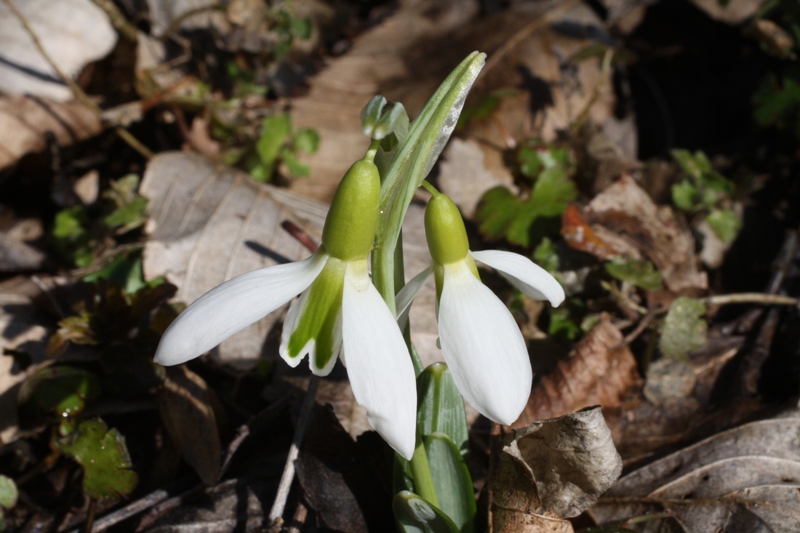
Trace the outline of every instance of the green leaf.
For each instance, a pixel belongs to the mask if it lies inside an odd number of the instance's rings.
[[[84,276],[83,281],[91,283],[95,282],[100,279],[105,279],[113,281],[122,285],[126,293],[131,294],[148,285],[144,280],[143,267],[143,262],[141,249],[128,253],[122,253],[116,256],[107,266],[100,270]]]
[[[742,225],[740,220],[734,211],[730,210],[712,210],[705,220],[723,243],[730,244],[734,241]]]
[[[699,180],[703,173],[707,172],[711,172],[711,165],[704,153],[699,151],[694,154],[687,150],[683,149],[675,149],[671,151],[673,157],[687,174]]]
[[[401,491],[395,495],[392,504],[393,512],[399,524],[399,530],[405,533],[459,533],[458,529],[450,518],[440,510],[417,495],[408,491]]]
[[[552,241],[545,236],[535,249],[532,256],[535,263],[546,270],[548,272],[552,274],[559,271],[560,265],[560,261],[554,245]]]
[[[605,264],[606,271],[613,277],[621,281],[629,282],[645,290],[656,290],[662,288],[662,278],[660,273],[656,270],[651,262],[643,259],[630,259],[628,260],[617,258]]]
[[[735,184],[717,172],[713,171],[709,171],[704,173],[703,173],[699,181],[701,186],[712,190],[724,196],[732,196],[735,192]]]
[[[284,143],[290,138],[292,128],[290,116],[286,113],[281,113],[264,118],[262,126],[262,131],[260,136],[256,143],[256,150],[263,164],[269,168],[274,164]]]
[[[20,389],[18,399],[20,404],[34,402],[43,412],[53,412],[62,417],[74,416],[80,413],[85,407],[86,403],[98,397],[100,393],[100,382],[94,374],[76,367],[61,365],[53,365],[40,368],[34,374],[24,381]]]
[[[450,438],[445,433],[434,433],[423,440],[426,451],[440,509],[451,519],[461,533],[471,533],[474,529],[474,519],[477,509],[471,477],[463,455]],[[466,431],[466,422],[463,427]]]
[[[685,211],[692,210],[695,206],[697,199],[698,191],[696,186],[691,181],[684,179],[679,183],[672,186],[672,193],[673,201],[678,208]]]
[[[799,75],[796,68],[788,69],[782,81],[773,76],[765,80],[760,89],[755,96],[756,107],[754,113],[757,122],[763,126],[773,125],[782,128],[791,127],[797,120],[797,115],[800,108],[800,83],[798,79]]]
[[[577,190],[573,182],[569,180],[564,169],[556,167],[552,167],[544,170],[540,175],[533,188],[529,202],[532,208],[536,212],[537,216],[548,217],[560,216],[568,204],[577,196]]]
[[[570,311],[568,306],[563,306],[550,311],[550,321],[547,333],[551,336],[561,340],[574,340],[581,332],[580,326],[571,316]]]
[[[659,348],[664,356],[677,360],[687,360],[689,351],[703,346],[706,341],[707,324],[701,317],[707,312],[702,301],[688,297],[679,297],[674,300],[665,318],[662,332],[659,342]]]
[[[0,507],[7,509],[10,509],[16,506],[18,495],[16,484],[12,479],[0,474]]]
[[[313,25],[311,19],[307,17],[298,17],[290,16],[289,20],[291,32],[297,37],[301,39],[309,39],[312,33]]]
[[[429,366],[417,377],[418,410],[417,417],[419,430],[423,437],[438,433],[446,434],[455,444],[461,455],[465,457],[468,452],[468,430],[464,402],[457,388],[450,372],[446,364],[439,362]]]
[[[132,492],[138,483],[138,476],[131,468],[131,463],[124,437],[115,429],[109,429],[103,421],[81,421],[74,431],[58,441],[57,445],[64,454],[72,458],[82,466],[84,471],[83,482],[84,492],[92,498],[110,500],[115,500],[126,496]]]
[[[104,218],[103,223],[110,229],[117,229],[116,233],[120,235],[139,227],[144,224],[146,208],[148,202],[147,198],[141,197],[137,197],[128,204],[118,208]]]
[[[283,149],[281,152],[281,158],[285,164],[291,176],[296,177],[306,177],[310,174],[310,169],[308,166],[301,163],[292,152],[287,149]]]
[[[535,178],[539,173],[542,167],[542,164],[539,158],[538,150],[528,147],[523,147],[518,154],[518,161],[522,174],[530,178]]]
[[[295,133],[293,137],[293,147],[297,153],[314,154],[318,149],[320,138],[318,131],[312,128],[302,128]]]
[[[72,242],[77,240],[83,236],[85,232],[83,226],[86,216],[83,207],[79,206],[75,206],[61,211],[56,214],[53,230],[54,237]]]

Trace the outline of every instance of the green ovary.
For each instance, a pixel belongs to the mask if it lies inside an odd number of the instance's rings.
[[[344,282],[347,263],[330,256],[323,270],[311,286],[306,305],[298,322],[297,327],[289,339],[288,350],[290,357],[297,357],[310,339],[315,341],[315,358],[313,365],[318,368],[324,368],[335,355],[334,350],[335,328],[341,312]]]

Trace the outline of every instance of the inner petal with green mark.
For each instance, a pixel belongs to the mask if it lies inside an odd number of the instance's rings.
[[[329,256],[325,267],[302,298],[306,302],[298,302],[298,306],[304,304],[296,327],[290,336],[287,348],[287,357],[294,358],[310,353],[310,365],[313,371],[321,375],[329,372],[341,347],[341,312],[344,281],[347,263]]]

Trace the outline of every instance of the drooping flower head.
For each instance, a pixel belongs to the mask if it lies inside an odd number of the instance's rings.
[[[291,306],[283,327],[280,354],[287,363],[295,368],[307,354],[312,372],[322,376],[329,374],[340,354],[346,365],[355,399],[367,409],[369,422],[395,450],[408,459],[412,457],[415,441],[416,396],[414,370],[401,333],[392,314],[369,279],[367,259],[372,249],[379,208],[380,182],[378,170],[369,158],[355,163],[348,171],[338,187],[323,229],[322,245],[310,258],[294,263],[268,267],[238,276],[213,289],[191,304],[167,329],[156,352],[155,362],[165,365],[179,364],[196,357],[216,346],[223,340],[282,306],[299,293],[301,297]]]
[[[425,226],[428,245],[432,259],[437,293],[439,334],[441,349],[458,388],[467,401],[490,420],[509,425],[516,420],[526,405],[531,390],[532,371],[524,338],[508,309],[481,281],[475,262],[479,261],[493,268],[525,294],[537,299],[548,299],[555,307],[564,300],[564,291],[557,281],[543,269],[521,255],[500,251],[471,252],[463,220],[455,204],[445,195],[432,190],[434,194],[425,211]],[[401,312],[408,308],[411,300],[430,274],[430,268],[418,275],[398,294],[398,308]]]

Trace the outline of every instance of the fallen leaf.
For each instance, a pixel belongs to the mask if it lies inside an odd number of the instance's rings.
[[[577,516],[589,507],[614,484],[622,470],[622,460],[617,452],[599,406],[595,406],[563,417],[536,422],[527,428],[502,435],[494,447],[488,483],[491,494],[491,521],[493,533],[556,531],[573,531],[569,522],[560,519]],[[542,527],[543,522],[550,522],[549,529]]]
[[[217,8],[218,3],[214,0],[147,0],[152,28],[155,35],[162,36],[168,29],[175,30],[194,30],[212,27],[226,27],[227,25],[223,12]]]
[[[650,464],[623,477],[589,512],[596,522],[603,524],[622,520],[648,513],[667,513],[672,516],[678,531],[715,531],[721,533],[739,531],[800,531],[800,455],[796,444],[800,434],[800,420],[794,413],[791,417],[754,422],[718,434]]]
[[[296,463],[297,475],[305,499],[310,507],[318,512],[323,525],[330,530],[351,533],[393,530],[393,520],[390,508],[390,495],[381,478],[381,474],[389,471],[388,465],[383,465],[380,440],[376,433],[365,434],[357,443],[345,432],[329,409],[315,406],[304,443]]]
[[[593,328],[577,345],[566,359],[559,361],[555,369],[541,378],[535,386],[524,411],[513,426],[517,428],[527,426],[535,421],[560,416],[591,405],[599,404],[605,407],[618,407],[624,394],[633,386],[640,382],[634,358],[627,346],[622,345],[623,337],[619,330],[612,324],[609,316],[604,314],[601,319]]]
[[[100,121],[96,114],[83,104],[78,102],[58,103],[35,97],[24,96],[18,97],[0,98],[0,170],[13,165],[24,155],[44,149],[46,145],[45,134],[52,133],[60,146],[65,146],[86,139],[99,133],[102,129]]]
[[[680,225],[669,207],[656,205],[643,189],[629,176],[625,175],[613,185],[595,197],[581,213],[583,219],[589,223],[597,238],[607,244],[621,256],[628,259],[640,259],[644,256],[650,259],[661,273],[667,287],[672,291],[691,290],[704,290],[708,287],[706,274],[698,269],[694,240],[689,230]],[[567,239],[571,245],[573,240]]]
[[[692,0],[692,3],[712,18],[731,25],[737,25],[754,16],[765,2],[765,0],[728,0],[721,2],[718,0]]]
[[[158,405],[162,420],[171,439],[188,464],[192,466],[206,485],[214,485],[219,477],[221,466],[221,447],[216,419],[211,404],[208,387],[203,379],[183,365],[167,368],[167,378],[158,394]]]
[[[597,235],[585,219],[581,209],[574,204],[569,204],[564,211],[562,215],[562,225],[561,234],[571,247],[591,254],[601,259],[610,259],[618,256],[620,252]]]
[[[45,256],[42,252],[23,242],[14,238],[5,232],[0,232],[0,272],[15,272],[29,270],[36,270],[40,268],[45,260]]]
[[[112,50],[117,41],[117,35],[104,11],[89,0],[61,0],[54,2],[47,0],[26,0],[13,2],[16,8],[26,20],[42,46],[59,69],[68,76],[76,76],[85,65],[104,57]],[[14,95],[30,94],[62,102],[72,99],[74,95],[50,64],[44,59],[20,21],[5,3],[0,3],[0,47],[3,59],[0,63],[0,91]]]
[[[3,414],[0,418],[0,443],[7,444],[17,439],[18,433],[17,400],[19,387],[33,369],[46,358],[46,349],[47,341],[54,325],[46,317],[39,313],[34,299],[41,294],[41,289],[29,279],[19,276],[0,283],[0,340],[0,410]],[[31,365],[23,368],[10,353],[19,352],[30,358]]]

